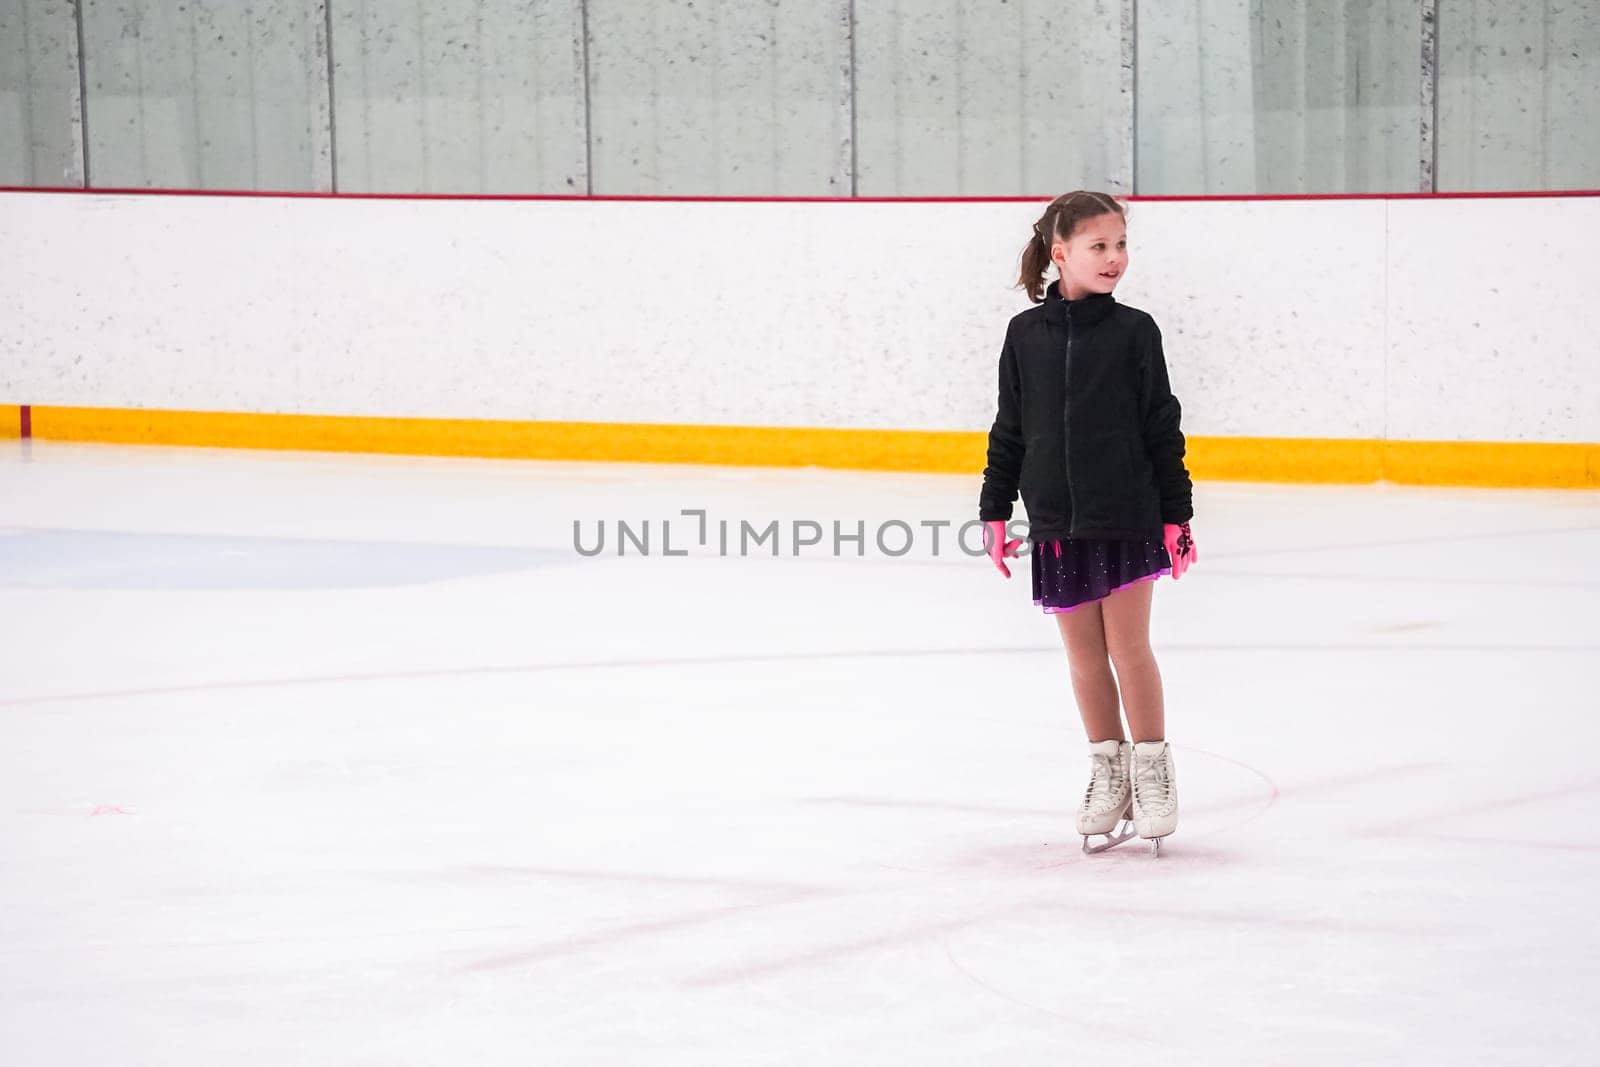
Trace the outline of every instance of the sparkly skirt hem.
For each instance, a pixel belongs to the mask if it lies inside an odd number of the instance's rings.
[[[1040,542],[1033,546],[1032,600],[1048,614],[1064,613],[1100,600],[1121,589],[1171,573],[1171,561],[1163,542],[1152,539],[1084,539]]]
[[[1035,599],[1034,603],[1043,607],[1045,614],[1056,614],[1069,613],[1089,604],[1098,602],[1105,597],[1101,596],[1078,602],[1069,606],[1052,606],[1045,604],[1042,599]],[[1153,581],[1164,575],[1170,574],[1170,568],[1163,568],[1161,571],[1129,582],[1107,591],[1106,595],[1142,582]]]

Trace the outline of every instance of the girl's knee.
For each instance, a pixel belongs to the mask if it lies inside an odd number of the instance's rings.
[[[1109,656],[1102,651],[1100,655],[1069,655],[1069,664],[1072,675],[1080,680],[1087,681],[1097,681],[1112,675],[1113,663]]]
[[[1152,646],[1147,642],[1116,643],[1108,648],[1109,659],[1119,674],[1155,667],[1155,658]]]

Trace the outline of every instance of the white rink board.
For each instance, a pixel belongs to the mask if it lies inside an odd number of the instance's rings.
[[[0,262],[0,397],[5,403],[420,417],[955,430],[986,430],[994,410],[994,363],[1007,318],[1027,301],[1009,285],[1038,204],[395,200],[0,194],[0,244],[24,251]],[[1158,317],[1189,434],[1573,442],[1600,441],[1600,397],[1593,338],[1600,334],[1600,198],[1135,202],[1130,219],[1132,268],[1117,297]]]

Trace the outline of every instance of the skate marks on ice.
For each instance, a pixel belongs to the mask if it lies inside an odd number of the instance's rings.
[[[563,938],[546,940],[511,951],[467,960],[457,968],[459,973],[536,975],[542,966],[557,965],[566,980],[604,979],[707,998],[732,994],[807,1018],[865,1021],[905,1004],[916,1005],[935,993],[924,983],[940,979],[929,967],[937,964],[942,935],[969,922],[965,894],[926,880],[911,886],[903,880],[831,886],[598,871],[528,868],[514,875],[538,881],[592,881],[597,890],[609,882],[692,894],[680,907],[629,914]]]
[[[1297,900],[1275,909],[1242,898],[1236,906],[1218,907],[1183,888],[1214,873],[1191,864],[1131,867],[1081,863],[1064,872],[1043,861],[1023,870],[938,875],[741,909],[718,925],[715,957],[733,956],[734,964],[716,963],[678,983],[696,991],[738,986],[752,999],[816,1018],[864,1018],[919,1000],[993,1019],[948,989],[951,975],[994,998],[1070,1025],[1088,1039],[1103,1033],[1107,1018],[1115,1018],[1118,1038],[1168,1048],[1173,1028],[1143,1019],[1130,972],[1180,986],[1194,966],[1213,976],[1218,996],[1253,973],[1261,961],[1226,950],[1242,940],[1270,948],[1273,959],[1297,959],[1331,943],[1355,947],[1362,958],[1400,942],[1421,946],[1461,932],[1450,924],[1407,917],[1353,916],[1339,909],[1308,911]],[[1198,962],[1175,966],[1163,946],[1180,930],[1186,945],[1203,945]],[[1218,1041],[1236,1033],[1242,1020],[1235,1011],[1219,1027]],[[1350,1039],[1346,1023],[1327,1019],[1331,1039]],[[1292,1004],[1301,995],[1286,987],[1269,993]],[[1108,882],[1102,876],[1120,868],[1125,874]]]
[[[1472,803],[1441,808],[1436,805],[1424,805],[1400,818],[1355,827],[1351,835],[1360,838],[1384,838],[1476,848],[1485,847],[1595,853],[1600,851],[1600,778],[1590,778],[1546,788],[1505,793],[1500,775],[1473,774],[1459,767],[1447,796],[1487,797]]]
[[[1295,542],[1292,547],[1253,546],[1247,550],[1230,552],[1223,549],[1208,558],[1214,561],[1245,559],[1256,560],[1271,557],[1302,558],[1312,553],[1330,552],[1337,553],[1351,552],[1362,553],[1372,549],[1422,547],[1437,547],[1438,539],[1434,533],[1421,533],[1416,536],[1401,538],[1388,537],[1351,540],[1323,544]],[[1557,537],[1600,532],[1600,525],[1573,525],[1524,527],[1508,530],[1469,531],[1451,537],[1452,543],[1498,541],[1505,540],[1516,542],[1532,537]]]
[[[508,867],[471,866],[444,872],[417,872],[420,879],[477,884],[488,882],[537,886],[544,883],[569,883],[592,888],[618,887],[647,890],[657,894],[674,893],[689,895],[694,909],[643,916],[626,916],[597,930],[539,942],[512,951],[467,960],[456,969],[462,973],[512,971],[659,934],[667,934],[722,923],[741,912],[780,908],[804,902],[838,895],[845,891],[829,886],[766,880],[655,873],[646,871],[520,866]]]
[[[1086,892],[1037,894],[1002,913],[981,918],[946,936],[947,963],[975,986],[1008,1003],[1075,1025],[1099,1043],[1109,1039],[1171,1049],[1225,1049],[1247,1056],[1253,1045],[1274,1050],[1273,1063],[1296,1041],[1313,1040],[1327,1048],[1350,1047],[1348,1062],[1360,1062],[1359,1048],[1366,1037],[1359,1015],[1334,1012],[1321,1007],[1345,980],[1337,968],[1296,978],[1293,969],[1262,964],[1263,958],[1310,959],[1335,942],[1365,959],[1403,943],[1420,950],[1461,930],[1440,922],[1351,920],[1347,915],[1280,914],[1246,903],[1229,910],[1171,899],[1185,894],[1162,885],[1143,899],[1124,888],[1105,886],[1101,897]],[[1180,1029],[1162,1017],[1168,1006],[1185,1004],[1185,1023]],[[1269,1032],[1274,1019],[1294,1021],[1279,1033]],[[1173,942],[1183,943],[1184,957],[1173,957]],[[1254,1009],[1270,1004],[1277,1010],[1258,1015]],[[1249,990],[1249,1006],[1238,1000],[1241,990]]]
[[[135,816],[139,814],[139,810],[129,805],[85,802],[81,802],[74,807],[17,809],[15,814],[83,818],[106,816]]]
[[[1115,889],[1093,877],[1106,867],[1078,854],[1069,811],[855,797],[824,797],[800,803],[848,806],[862,812],[929,814],[929,832],[906,835],[924,845],[910,854],[866,856],[853,870],[862,880],[839,886],[572,869],[498,868],[456,872],[458,876],[609,882],[703,890],[710,894],[674,907],[627,913],[603,925],[465,962],[465,970],[513,972],[583,956],[601,966],[619,953],[638,954],[655,981],[700,991],[739,988],[749,998],[807,1016],[862,1019],[921,998],[946,999],[950,974],[998,998],[1093,1032],[1100,1016],[1072,1010],[1069,985],[1036,987],[1029,993],[1023,972],[998,966],[1009,955],[993,946],[1012,943],[1015,932],[1057,943],[1078,924],[1129,921],[1280,928],[1294,933],[1327,931],[1316,919],[1281,920],[1252,911],[1143,906],[1136,900],[1093,900],[1093,894]],[[1190,749],[1197,837],[1255,818],[1277,798],[1271,779],[1237,761]],[[1005,823],[1040,823],[1053,827],[1056,843],[1020,842],[1012,846],[965,851],[956,842],[997,836],[981,828],[985,815]],[[1208,846],[1192,847],[1161,867],[1170,872],[1219,863],[1232,867],[1235,856]],[[1166,1043],[1154,1030],[1136,1036],[1158,1047]],[[970,815],[965,827],[950,829],[951,814]],[[668,946],[693,941],[698,949],[676,954]],[[1104,939],[1084,930],[1084,945],[1104,945]],[[1052,987],[1064,991],[1059,1004],[1047,995]],[[952,842],[950,849],[936,850],[941,835]]]
[[[1131,915],[1125,911],[1088,908],[1056,900],[1060,888],[1053,875],[1047,882],[992,884],[982,879],[852,895],[826,900],[795,902],[781,915],[746,909],[718,929],[734,959],[732,966],[716,965],[677,984],[694,991],[739,988],[749,999],[807,1017],[867,1021],[907,1004],[937,1003],[983,1027],[1012,1025],[953,991],[951,981],[1076,1028],[1084,1038],[1103,1033],[1106,1017],[1102,1005],[1073,1006],[1094,973],[1093,959],[1114,970],[1110,956],[1100,954],[1105,939],[1081,926],[1088,922],[1104,929]],[[1168,1048],[1161,1031],[1132,1021],[1132,1012],[1118,1017],[1118,1037]]]
[[[1150,842],[1137,838],[1103,853],[1085,855],[1074,824],[1074,811],[1064,793],[1060,809],[959,803],[944,800],[851,796],[812,797],[804,804],[847,806],[868,813],[875,810],[896,814],[926,810],[932,817],[960,814],[1006,823],[1038,824],[1039,834],[1033,840],[946,855],[915,848],[907,855],[880,856],[877,865],[887,869],[925,874],[966,874],[1048,869],[1107,859],[1115,852],[1144,859],[1165,859],[1182,852],[1196,859],[1227,857],[1227,850],[1186,848],[1184,842],[1225,835],[1264,815],[1277,802],[1281,790],[1263,770],[1220,753],[1173,743],[1179,778],[1180,823],[1177,832],[1162,843],[1160,858],[1151,854]]]
[[[161,697],[396,682],[465,681],[590,671],[710,668],[883,660],[904,658],[944,660],[958,656],[1011,656],[1021,653],[1060,656],[1060,644],[1033,648],[965,646],[870,649],[838,649],[796,652],[746,652],[646,657],[627,657],[411,667],[367,671],[220,679],[72,691],[0,696],[0,708],[23,707]],[[1289,651],[1306,650],[1297,646]]]
[[[0,709],[161,697],[408,681],[461,681],[571,672],[661,668],[666,669],[907,658],[947,659],[956,656],[1012,656],[1021,654],[1060,658],[1060,643],[1033,647],[950,647],[715,654],[706,656],[632,657],[406,668],[354,672],[223,679],[19,695],[0,695]],[[1272,653],[1380,653],[1403,656],[1416,654],[1418,647],[1378,642],[1323,642],[1296,643],[1226,642],[1170,642],[1163,646],[1177,653],[1237,652]],[[1505,645],[1477,643],[1428,643],[1425,652],[1505,653]],[[1513,651],[1520,653],[1600,652],[1600,645],[1564,644],[1556,645],[1517,645]],[[1015,719],[975,715],[970,721],[991,721],[1013,728],[1019,724]],[[1059,732],[1058,723],[1033,723],[1042,728]]]
[[[436,583],[570,563],[571,555],[554,549],[275,537],[78,529],[12,528],[0,561],[0,588],[42,590],[206,591],[301,590],[380,588]]]

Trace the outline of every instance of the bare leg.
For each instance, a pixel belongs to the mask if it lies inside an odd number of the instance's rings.
[[[1101,602],[1107,651],[1115,669],[1133,741],[1164,740],[1164,702],[1161,676],[1149,640],[1149,623],[1155,581],[1141,581],[1113,592]]]
[[[1111,671],[1100,603],[1092,603],[1055,616],[1068,656],[1074,695],[1089,741],[1125,740],[1119,706],[1117,683]]]

